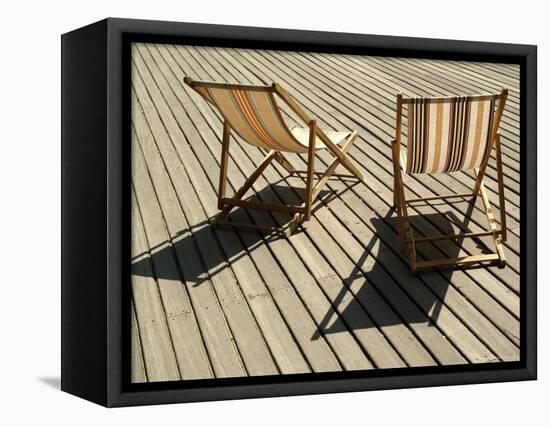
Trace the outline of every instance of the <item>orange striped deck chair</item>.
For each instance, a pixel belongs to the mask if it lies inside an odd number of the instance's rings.
[[[504,88],[501,93],[486,95],[436,98],[407,98],[397,94],[396,136],[392,143],[392,154],[394,178],[394,205],[398,218],[398,231],[401,249],[407,249],[412,271],[437,267],[444,267],[483,262],[498,262],[501,267],[506,266],[502,243],[506,241],[506,222],[500,138],[498,131],[508,91]],[[481,197],[488,224],[489,230],[428,236],[415,238],[408,213],[409,204],[457,198],[476,200],[477,195]],[[450,173],[460,171],[473,171],[475,181],[473,192],[451,194],[422,198],[406,199],[403,175]],[[482,237],[491,235],[496,249],[489,254],[477,254],[458,257],[417,261],[415,244],[435,241]],[[495,152],[499,199],[500,227],[495,220],[483,181],[493,148]],[[403,130],[406,149],[401,148]]]
[[[357,138],[358,131],[323,131],[280,85],[275,83],[269,86],[260,86],[193,81],[190,77],[185,77],[184,82],[205,98],[223,117],[223,129],[218,198],[218,207],[221,211],[214,219],[215,225],[223,225],[270,232],[292,232],[301,221],[310,219],[312,214],[312,204],[340,163],[352,174],[337,174],[362,180],[362,175],[348,157],[347,152]],[[305,201],[300,205],[273,204],[247,201],[243,197],[266,168],[274,159],[289,173],[302,177],[306,181]],[[231,130],[248,143],[267,153],[258,167],[232,197],[226,197],[228,157]],[[234,206],[280,212],[293,214],[293,218],[285,227],[269,228],[223,220]],[[275,94],[294,112],[308,127],[288,127],[277,104]],[[314,171],[315,152],[322,149],[327,149],[334,155],[334,159],[322,173]],[[283,153],[307,153],[307,170],[297,170],[284,158]],[[314,176],[319,178],[314,182]]]

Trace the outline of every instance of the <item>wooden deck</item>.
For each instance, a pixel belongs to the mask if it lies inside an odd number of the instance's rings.
[[[132,271],[133,301],[132,378],[134,382],[196,379],[400,367],[513,361],[519,358],[519,66],[358,56],[137,44],[133,51],[133,174],[132,181],[133,245]],[[509,235],[505,250],[508,266],[502,270],[495,266],[425,272],[413,277],[399,248],[392,205],[392,171],[390,140],[393,136],[395,94],[436,95],[497,91],[508,86],[510,94],[501,126]],[[332,179],[314,210],[314,218],[289,238],[272,238],[249,232],[213,229],[207,221],[215,215],[222,126],[219,116],[197,95],[182,83],[184,74],[203,80],[264,84],[279,81],[326,129],[358,129],[361,137],[349,153],[366,177],[362,183]],[[480,200],[469,222],[465,223],[466,202],[414,206],[416,231],[422,236],[465,227],[473,231],[487,227]],[[299,178],[288,178],[282,167],[269,167],[248,195],[264,202],[297,202],[305,186]],[[422,176],[406,181],[411,194],[423,197],[451,191],[464,192],[474,186],[472,174],[459,173],[451,175]],[[231,145],[228,193],[238,189],[264,154],[239,141]],[[443,242],[419,246],[419,253],[426,258],[477,253],[482,247],[480,240],[461,243]],[[291,217],[236,208],[232,218],[264,225],[285,224]],[[486,184],[498,218],[496,170],[491,161]],[[286,158],[303,169],[304,159],[290,154]],[[325,152],[318,164],[331,161]]]

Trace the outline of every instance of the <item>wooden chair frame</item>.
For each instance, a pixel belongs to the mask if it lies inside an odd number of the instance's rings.
[[[487,155],[485,161],[478,167],[473,169],[475,181],[472,192],[448,194],[421,198],[407,199],[405,195],[405,188],[400,160],[402,113],[403,104],[410,102],[413,98],[405,98],[399,93],[397,97],[396,138],[391,141],[394,178],[394,205],[398,218],[398,233],[401,251],[406,249],[409,258],[411,270],[415,273],[420,270],[442,267],[454,267],[460,265],[487,262],[497,262],[503,268],[506,263],[503,246],[507,238],[505,204],[500,137],[498,130],[507,96],[508,90],[504,88],[498,98],[493,126],[490,130],[492,143],[491,150],[495,148],[497,176],[497,181],[499,196],[500,228],[496,222],[483,181],[487,165],[491,155]],[[409,205],[413,203],[458,198],[472,197],[474,202],[477,196],[481,197],[488,224],[489,229],[478,232],[463,232],[455,234],[443,234],[418,238],[414,238],[413,231],[408,212]],[[481,254],[421,261],[417,260],[415,244],[446,240],[457,240],[465,238],[475,238],[483,236],[492,236],[495,248],[494,252],[489,254]]]
[[[333,142],[328,136],[285,90],[277,82],[263,88],[277,94],[289,107],[310,129],[307,156],[307,168],[303,170],[297,170],[287,161],[281,151],[269,150],[259,165],[232,197],[226,197],[229,150],[231,135],[231,125],[224,119],[218,195],[218,207],[221,211],[214,217],[213,222],[216,226],[227,227],[235,227],[240,229],[287,235],[291,234],[303,220],[310,220],[312,213],[312,205],[331,176],[350,177],[362,180],[363,176],[347,156],[348,151],[356,140],[359,132],[353,130],[340,147]],[[304,201],[299,205],[260,203],[241,199],[273,160],[280,164],[290,175],[295,175],[305,180],[306,186]],[[224,220],[230,211],[236,206],[255,209],[294,214],[290,222],[282,227],[267,227]],[[335,157],[324,172],[315,171],[315,144],[317,136]],[[221,83],[196,82],[186,76],[184,80],[190,87],[231,86]],[[351,173],[347,174],[336,174],[335,170],[340,163]],[[315,183],[315,176],[319,177]]]

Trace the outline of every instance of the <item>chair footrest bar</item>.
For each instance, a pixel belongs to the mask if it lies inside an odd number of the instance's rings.
[[[469,238],[473,238],[483,236],[488,236],[493,235],[493,231],[483,231],[481,232],[476,232],[456,234],[446,235],[440,235],[424,237],[415,238],[414,241],[416,243],[421,243],[437,241],[443,240],[454,239]],[[503,233],[500,230],[495,232],[497,235]],[[404,242],[410,242],[410,239],[406,238]]]
[[[348,173],[331,173],[331,177],[354,178],[353,179],[359,180],[358,179],[355,175]],[[296,170],[292,173],[295,174],[307,174],[307,170]],[[316,171],[312,172],[316,175],[324,175],[325,172]]]
[[[281,212],[296,213],[305,213],[305,207],[301,206],[293,206],[281,204],[275,204],[254,202],[246,201],[238,199],[230,198],[221,198],[221,203],[228,205],[262,210],[275,211]]]
[[[445,258],[432,260],[422,261],[417,261],[415,265],[417,270],[419,269],[423,269],[439,267],[450,267],[463,264],[467,264],[485,262],[496,261],[500,261],[498,254],[487,254],[485,255],[475,255],[452,258]]]
[[[287,236],[286,228],[266,227],[250,224],[220,220],[214,220],[212,224],[216,227],[233,229],[234,228],[238,228],[247,231],[258,231],[263,233],[272,234],[277,234],[283,236]]]
[[[476,194],[472,192],[468,193],[452,194],[447,195],[418,198],[417,198],[406,200],[407,205],[408,204],[416,202],[430,201],[437,200],[452,198],[457,198],[472,197]]]

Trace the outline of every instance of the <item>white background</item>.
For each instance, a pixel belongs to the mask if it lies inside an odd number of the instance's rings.
[[[547,358],[549,351],[548,319],[550,310],[547,272],[541,260],[539,280],[539,381],[531,382],[236,401],[107,410],[59,391],[60,325],[60,34],[109,16],[272,27],[535,44],[539,46],[539,99],[549,98],[548,14],[542,1],[404,1],[390,0],[373,2],[340,0],[328,2],[211,0],[170,2],[161,0],[135,1],[107,1],[99,0],[58,2],[51,0],[2,2],[0,33],[0,266],[0,423],[5,425],[42,423],[103,425],[130,422],[137,424],[253,424],[257,425],[332,424],[398,424],[447,425],[481,424],[514,425],[531,419],[537,424],[547,423],[550,386]],[[539,156],[544,159],[549,155],[548,106],[539,102]],[[543,213],[548,206],[545,187],[550,183],[547,172],[539,167],[539,204]],[[548,226],[542,220],[539,225],[540,259],[547,256]]]

